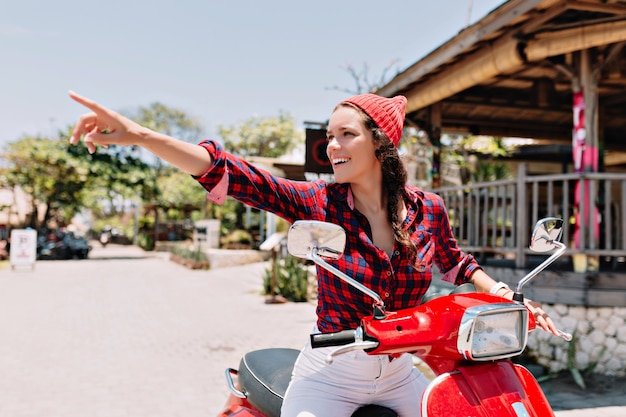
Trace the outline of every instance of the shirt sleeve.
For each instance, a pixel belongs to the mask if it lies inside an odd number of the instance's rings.
[[[443,275],[442,280],[459,285],[470,281],[471,275],[478,269],[482,269],[476,260],[473,256],[462,251],[458,245],[458,243],[454,236],[449,220],[448,213],[442,198],[435,194],[430,194],[428,199],[425,204],[432,207],[432,212],[434,232],[433,235],[436,236],[436,245],[435,262]]]
[[[222,204],[228,195],[252,207],[274,213],[290,222],[300,219],[313,218],[325,205],[325,185],[323,181],[308,182],[291,180],[275,176],[264,170],[255,166],[240,158],[225,151],[220,144],[214,141],[207,140],[198,144],[207,150],[213,158],[213,166],[202,175],[194,178],[208,191],[208,200]]]
[[[203,146],[212,157],[213,159],[213,166],[201,176],[193,176],[208,192],[207,199],[210,201],[220,205],[224,203],[228,193],[228,184],[229,186],[228,172],[221,146],[217,145],[215,142],[206,140],[198,146]]]

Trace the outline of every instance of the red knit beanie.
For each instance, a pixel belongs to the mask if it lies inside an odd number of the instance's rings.
[[[373,119],[379,128],[381,128],[394,145],[397,147],[402,135],[405,116],[405,110],[407,99],[403,96],[396,96],[392,98],[388,98],[373,94],[368,93],[350,97],[342,102],[350,103],[358,107]]]

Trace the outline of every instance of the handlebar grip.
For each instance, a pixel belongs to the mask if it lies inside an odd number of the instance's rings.
[[[333,346],[339,346],[349,344],[355,342],[355,330],[344,330],[339,332],[327,333],[311,334],[310,336],[311,344],[312,348],[317,348]]]

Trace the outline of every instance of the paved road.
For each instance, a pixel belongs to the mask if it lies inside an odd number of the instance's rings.
[[[171,262],[160,256],[148,255],[136,248],[110,246],[106,248],[94,248],[91,259],[82,261],[39,261],[34,269],[0,270],[0,417],[214,417],[221,408],[228,394],[223,372],[226,367],[236,367],[242,354],[248,350],[272,346],[299,348],[307,337],[314,321],[314,304],[308,303],[266,304],[261,293],[261,275],[266,265],[261,263],[206,271],[192,271]],[[614,407],[557,412],[558,417],[604,416],[613,417],[626,415],[626,408]]]
[[[81,261],[39,261],[33,270],[0,270],[0,417],[103,417],[216,416],[228,395],[223,371],[228,366],[237,367],[240,356],[249,349],[272,346],[301,347],[314,322],[314,305],[307,303],[265,304],[261,295],[263,263],[210,271],[192,271],[159,257],[147,257],[138,249],[120,251],[112,245],[104,249],[94,248],[92,259]]]

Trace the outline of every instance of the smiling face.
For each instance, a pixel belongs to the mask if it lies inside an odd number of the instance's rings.
[[[332,114],[329,121],[327,133],[328,144],[327,149],[327,154],[333,168],[336,183],[349,183],[354,184],[361,183],[368,184],[374,179],[380,180],[381,176],[381,165],[375,154],[375,146],[372,133],[365,125],[361,113],[353,107],[341,104]]]

